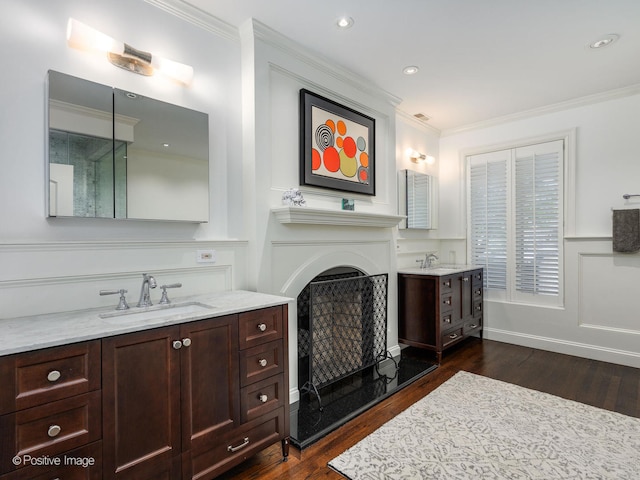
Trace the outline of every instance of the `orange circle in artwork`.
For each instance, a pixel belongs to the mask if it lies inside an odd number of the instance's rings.
[[[370,166],[369,165],[369,157],[367,153],[366,152],[362,152],[360,155],[360,162],[361,166],[366,167]]]
[[[359,174],[359,180],[364,183],[366,183],[368,180],[368,170],[366,169],[362,169],[358,172]]]
[[[331,130],[334,134],[336,131],[336,127],[334,121],[330,119],[328,119],[325,123]]]
[[[341,120],[340,119],[337,123],[337,129],[339,134],[341,135],[345,135],[347,130],[346,124]]]
[[[354,158],[357,150],[356,143],[352,137],[345,137],[343,143],[343,148],[347,156],[351,158]]]
[[[343,138],[341,137],[337,137],[335,141],[338,148],[342,148],[343,146]]]
[[[321,157],[319,151],[316,149],[312,149],[312,170],[315,170],[314,171],[319,169],[321,165]]]
[[[333,147],[329,147],[324,150],[323,155],[324,164],[326,169],[331,172],[335,172],[339,170],[340,166],[340,159],[338,151]]]

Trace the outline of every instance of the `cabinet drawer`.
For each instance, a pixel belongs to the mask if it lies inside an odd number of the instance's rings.
[[[482,286],[483,282],[483,271],[481,270],[475,270],[473,271],[472,272],[472,281],[473,285],[478,285]]]
[[[52,456],[92,442],[101,438],[101,402],[100,391],[96,391],[10,414],[0,417],[0,429],[3,433],[4,447],[0,454],[0,472],[4,473],[16,469],[12,459],[17,456],[24,459],[26,455],[34,457]]]
[[[283,338],[283,310],[281,306],[241,313],[239,316],[239,323],[240,349],[244,349],[259,345],[268,342]]]
[[[480,301],[475,301],[473,304],[473,317],[481,317],[483,312],[483,304],[482,300],[478,300]]]
[[[463,332],[465,336],[474,334],[482,329],[482,317],[479,317],[465,323]]]
[[[454,301],[455,301],[453,293],[446,293],[441,295],[440,300],[440,311],[443,312],[449,311],[453,309]]]
[[[284,375],[280,374],[255,383],[243,388],[241,392],[241,422],[243,423],[254,419],[268,412],[284,405],[284,400],[286,396],[284,389]]]
[[[190,453],[190,459],[183,456],[183,462],[190,464],[191,470],[184,478],[213,478],[222,472],[242,462],[260,450],[285,437],[284,409],[281,408],[245,424],[220,438],[220,441],[210,445],[211,448],[204,451],[195,451]]]
[[[451,292],[453,287],[455,283],[454,278],[453,276],[449,276],[445,277],[440,277],[439,280],[440,293],[442,294]]]
[[[16,471],[0,476],[0,480],[102,480],[102,467],[101,460],[102,446],[101,442],[95,442],[93,443],[53,457],[51,461],[52,465],[46,466],[42,466],[28,465]],[[37,462],[34,458],[33,462]]]
[[[269,377],[283,372],[284,358],[283,340],[278,340],[245,350],[240,352],[240,370],[241,386],[243,387],[257,381],[263,380]]]
[[[461,327],[442,335],[441,339],[442,341],[442,347],[443,349],[452,344],[455,343],[463,338],[463,328]]]
[[[482,300],[483,294],[483,289],[481,285],[473,285],[472,289],[472,293],[473,299],[474,301],[481,300]]]
[[[453,315],[451,311],[447,311],[449,312],[443,313],[441,315],[441,331],[445,330],[453,326]]]
[[[100,365],[100,341],[92,341],[18,354],[0,358],[0,375],[3,384],[0,393],[0,414],[4,414],[99,389],[101,384]]]

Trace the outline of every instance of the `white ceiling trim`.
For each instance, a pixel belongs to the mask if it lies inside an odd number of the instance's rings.
[[[144,0],[144,1],[173,15],[197,26],[203,29],[238,43],[240,36],[237,28],[202,10],[187,3],[183,0]]]
[[[440,137],[443,137],[502,124],[562,111],[621,98],[638,94],[640,93],[640,84],[636,84],[630,86],[578,98],[528,110],[491,119],[459,127],[443,130]]]

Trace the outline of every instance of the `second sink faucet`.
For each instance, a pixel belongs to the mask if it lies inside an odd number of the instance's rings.
[[[425,268],[431,267],[433,266],[433,262],[438,260],[438,256],[436,254],[432,253],[428,253],[425,257],[425,263],[424,261]]]
[[[147,273],[143,273],[143,280],[142,285],[139,302],[137,303],[137,307],[147,307],[153,305],[151,301],[150,295],[149,288],[156,288],[157,284],[155,278]]]

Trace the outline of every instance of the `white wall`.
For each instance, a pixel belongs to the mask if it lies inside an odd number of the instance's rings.
[[[142,0],[87,1],[83,0],[3,0],[0,21],[0,41],[8,47],[3,50],[4,71],[0,99],[2,110],[0,118],[0,222],[0,317],[5,317],[117,304],[117,299],[97,295],[102,288],[127,288],[130,300],[137,298],[141,272],[154,272],[159,283],[182,281],[184,288],[173,296],[215,289],[243,288],[247,285],[245,254],[247,243],[242,224],[241,177],[241,133],[240,46],[238,33],[212,20],[206,29],[197,27]],[[45,169],[47,154],[45,150],[46,74],[50,69],[124,89],[207,113],[210,127],[210,222],[203,224],[126,220],[45,218]],[[135,75],[113,66],[104,59],[67,47],[66,26],[69,17],[73,17],[139,49],[150,51],[193,66],[195,71],[193,84],[186,88],[161,78]],[[218,263],[213,265],[196,264],[196,249],[218,250]]]
[[[565,296],[563,308],[553,309],[493,302],[485,302],[486,337],[640,367],[640,326],[638,322],[640,263],[638,254],[626,255],[613,253],[611,238],[611,209],[640,203],[622,200],[623,193],[640,193],[640,165],[637,154],[640,143],[636,117],[640,109],[640,94],[632,89],[613,93],[609,99],[599,98],[597,103],[584,102],[580,105],[554,106],[548,112],[487,126],[449,134],[444,133],[440,143],[441,164],[440,173],[440,237],[464,238],[466,234],[464,153],[483,147],[506,144],[565,131],[574,131],[575,143],[568,145],[575,160],[575,170],[569,192],[567,218],[565,229]]]

